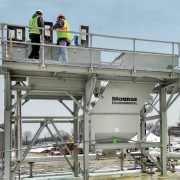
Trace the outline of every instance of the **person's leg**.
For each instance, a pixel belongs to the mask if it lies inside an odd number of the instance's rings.
[[[62,64],[62,60],[61,56],[62,52],[61,53],[62,50],[60,46],[58,49],[58,55],[57,53],[58,58],[58,62],[59,60]],[[60,45],[60,43],[62,40],[63,39],[58,39],[57,41],[57,45]]]
[[[63,41],[60,41],[60,45],[64,47],[60,47],[60,55],[61,53],[63,63],[66,63],[64,64],[68,63],[68,57],[67,53],[67,49],[66,45],[67,47],[67,42],[65,40],[61,40]]]
[[[35,45],[32,45],[31,48],[31,52],[28,57],[29,59],[33,59],[34,57],[34,53]],[[35,39],[34,34],[32,34],[30,35],[31,43],[34,43]]]
[[[35,45],[34,50],[34,57],[35,59],[39,59],[39,55],[40,45]],[[35,37],[36,44],[37,43],[41,44],[40,43],[40,35],[37,34]]]
[[[61,47],[59,47],[59,53],[58,62],[59,60],[62,64],[63,62],[62,56],[63,52]]]

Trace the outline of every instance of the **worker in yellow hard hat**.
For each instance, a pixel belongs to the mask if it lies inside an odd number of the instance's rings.
[[[29,36],[32,43],[38,43],[40,44],[40,37],[42,33],[42,29],[44,26],[43,15],[43,11],[39,9],[33,14],[33,15],[29,22]],[[29,57],[31,59],[39,59],[39,55],[40,45],[36,45],[32,45],[32,49],[30,54]]]
[[[70,26],[68,22],[63,14],[59,14],[57,17],[57,20],[54,26],[53,25],[53,29],[57,30],[56,31],[57,37],[57,44],[60,45],[59,52],[59,58],[60,62],[62,57],[62,63],[68,63],[68,56],[66,46],[69,46],[72,39],[72,34],[68,31],[70,31]]]

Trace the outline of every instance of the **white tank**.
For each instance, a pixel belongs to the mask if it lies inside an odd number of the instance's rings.
[[[91,125],[92,129],[91,134],[92,142],[112,142],[112,138],[115,137],[119,138],[119,141],[127,141],[131,138],[136,134],[139,134],[140,120],[140,111],[143,105],[149,98],[153,88],[154,84],[155,83],[149,82],[138,83],[134,82],[110,82],[107,87],[103,94],[103,98],[99,100],[92,111],[90,116],[91,120]]]

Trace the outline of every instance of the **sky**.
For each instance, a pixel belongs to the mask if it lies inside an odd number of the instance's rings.
[[[0,0],[0,22],[27,25],[30,18],[36,9],[43,9],[45,20],[55,22],[57,14],[63,13],[70,22],[72,31],[79,31],[79,25],[88,25],[90,28],[90,32],[103,34],[116,35],[130,37],[164,40],[176,41],[180,42],[180,14],[179,10],[180,4],[180,0],[151,0],[149,1],[143,0],[77,0],[12,0]],[[33,113],[38,114],[54,115],[60,113],[64,115],[66,112],[61,110],[61,106],[52,103],[42,103],[41,108],[33,109]],[[179,98],[168,112],[168,123],[172,125],[179,121],[180,113],[179,114],[180,100]],[[0,122],[3,118],[3,79],[1,75],[0,82]],[[31,102],[23,107],[23,113],[30,114],[32,113],[32,107],[36,106],[37,102]],[[53,111],[46,111],[53,106]],[[65,124],[62,128],[69,128]]]

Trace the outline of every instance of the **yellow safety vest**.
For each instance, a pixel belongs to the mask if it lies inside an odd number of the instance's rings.
[[[29,33],[32,34],[40,34],[40,30],[38,24],[38,18],[39,17],[35,16],[31,18],[29,22]]]
[[[57,38],[59,39],[60,38],[65,38],[69,41],[73,40],[72,39],[72,33],[68,32],[70,31],[70,26],[67,20],[64,20],[64,27],[62,28],[60,28],[56,30],[57,34]]]

